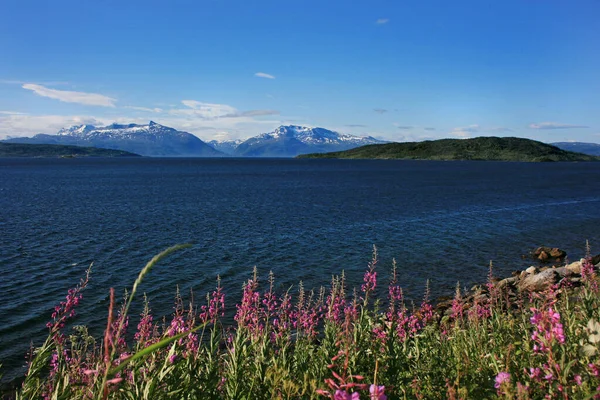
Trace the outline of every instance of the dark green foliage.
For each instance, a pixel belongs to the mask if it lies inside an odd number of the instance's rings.
[[[540,162],[557,161],[600,161],[600,157],[593,156],[561,150],[557,147],[533,140],[513,137],[500,138],[496,137],[480,137],[471,139],[443,139],[431,141],[368,145],[346,151],[320,154],[309,154],[298,157],[303,158],[339,158],[362,159],[408,159],[431,160],[477,160],[500,161]]]
[[[86,147],[67,145],[26,144],[16,143],[8,143],[0,142],[0,157],[61,157],[65,158],[74,157],[138,157],[140,155],[124,151],[108,149],[103,149],[92,147]]]

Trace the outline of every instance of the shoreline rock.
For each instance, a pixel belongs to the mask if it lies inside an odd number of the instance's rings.
[[[586,259],[582,258],[578,261],[564,265],[542,266],[531,266],[521,271],[513,272],[512,276],[501,279],[493,278],[491,283],[509,299],[515,299],[527,293],[540,293],[555,285],[567,279],[572,287],[581,286],[581,268]],[[465,311],[489,298],[488,290],[485,284],[476,285],[468,292],[462,294],[463,307]],[[441,317],[451,315],[453,298],[445,296],[437,298],[435,308]],[[532,257],[539,250],[538,255],[545,253],[550,257],[550,253],[566,258],[566,252],[556,248],[552,249],[541,247],[532,252]],[[590,258],[595,271],[600,271],[600,254]],[[549,249],[548,253],[543,249]]]

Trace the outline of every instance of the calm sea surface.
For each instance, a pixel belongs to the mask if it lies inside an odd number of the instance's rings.
[[[521,255],[542,244],[565,248],[573,260],[582,257],[586,238],[600,253],[600,163],[526,163],[260,159],[143,159],[0,159],[0,359],[8,379],[20,373],[30,341],[40,345],[47,333],[45,326],[54,305],[80,280],[89,264],[94,261],[91,284],[86,292],[75,323],[91,325],[93,333],[100,334],[105,320],[109,287],[119,290],[130,287],[142,266],[156,253],[176,243],[193,243],[193,248],[176,253],[153,270],[142,286],[156,315],[170,314],[177,286],[185,298],[192,287],[197,299],[214,286],[217,274],[221,276],[229,298],[239,295],[242,282],[250,277],[254,265],[264,278],[272,270],[282,291],[302,280],[309,288],[329,283],[331,275],[345,270],[350,282],[359,282],[376,244],[380,254],[381,279],[385,280],[393,257],[398,261],[401,282],[411,298],[419,299],[429,278],[434,295],[451,294],[457,281],[466,286],[485,281],[489,261],[493,259],[497,276],[530,265]]]

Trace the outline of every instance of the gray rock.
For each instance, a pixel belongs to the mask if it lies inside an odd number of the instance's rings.
[[[511,277],[501,280],[502,281],[498,282],[497,287],[501,289],[502,289],[509,285],[513,285],[517,282],[519,281],[519,277]]]
[[[528,274],[533,274],[537,273],[538,269],[534,266],[531,266],[524,271]]]
[[[582,273],[581,272],[581,268],[583,259],[581,261],[577,261],[569,264],[564,268],[566,268],[573,273],[578,274]]]
[[[536,292],[545,290],[567,275],[570,271],[564,267],[554,268],[547,269],[537,274],[529,275],[518,283],[518,290],[523,291]]]

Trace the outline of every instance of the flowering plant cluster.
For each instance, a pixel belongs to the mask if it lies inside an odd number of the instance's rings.
[[[147,299],[139,318],[129,316],[130,306],[143,279],[152,267],[176,248],[171,248],[155,257],[143,270],[121,306],[116,306],[112,289],[104,338],[92,338],[84,327],[73,327],[70,335],[66,332],[75,316],[75,307],[84,304],[82,292],[87,283],[87,276],[53,312],[47,341],[32,351],[24,383],[17,393],[17,398],[72,399],[326,399],[355,400],[484,398],[531,399],[600,398],[600,311],[595,267],[586,265],[582,273],[581,286],[555,285],[544,293],[509,295],[493,282],[491,271],[487,283],[475,297],[457,288],[455,298],[446,310],[435,308],[430,302],[428,288],[421,304],[406,304],[403,291],[397,278],[395,261],[390,274],[379,266],[376,250],[359,287],[348,289],[345,274],[333,277],[331,284],[318,290],[306,290],[301,283],[297,289],[278,294],[272,273],[263,287],[258,271],[243,285],[240,302],[229,305],[219,280],[202,305],[188,304],[177,293],[173,315],[161,323],[153,316]],[[231,317],[234,322],[226,325],[223,321]]]

